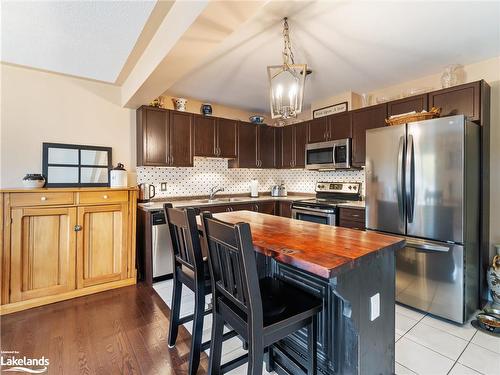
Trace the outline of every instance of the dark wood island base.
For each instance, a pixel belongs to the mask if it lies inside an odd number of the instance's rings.
[[[318,318],[318,374],[395,374],[395,251],[404,247],[404,240],[396,237],[300,221],[247,211],[214,214],[220,220],[232,223],[246,222],[250,224],[261,275],[276,276],[305,290],[323,300],[323,309]],[[305,330],[301,330],[274,345],[267,354],[267,370],[275,370],[279,374],[305,374],[307,356],[307,336]]]

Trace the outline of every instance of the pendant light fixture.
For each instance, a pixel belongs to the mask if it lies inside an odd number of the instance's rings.
[[[307,64],[295,64],[289,33],[289,28],[287,18],[283,18],[283,30],[284,48],[282,53],[283,57],[283,65],[268,66],[267,68],[270,87],[270,97],[271,117],[274,119],[279,118],[284,120],[289,118],[296,117],[302,110],[302,105],[304,92],[305,80],[307,73]]]

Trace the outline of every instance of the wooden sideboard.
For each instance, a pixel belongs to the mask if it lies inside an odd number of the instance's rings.
[[[135,250],[136,207],[137,195],[136,188],[115,189],[105,188],[69,188],[43,189],[13,189],[0,191],[0,219],[1,299],[0,314],[6,314],[42,305],[132,284],[136,283]]]

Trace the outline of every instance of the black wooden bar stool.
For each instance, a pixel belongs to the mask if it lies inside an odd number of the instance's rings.
[[[307,371],[308,375],[316,374],[317,324],[317,314],[323,309],[321,300],[293,286],[275,278],[266,278],[259,280],[257,272],[256,261],[249,223],[240,223],[232,225],[216,219],[208,212],[203,212],[202,217],[204,233],[204,240],[207,244],[210,273],[212,281],[212,297],[214,320],[211,339],[209,373],[213,375],[224,373],[224,364],[221,368],[221,358],[224,323],[230,325],[248,344],[248,375],[262,375],[264,351],[267,347],[306,326],[308,333],[309,356]]]
[[[202,343],[203,324],[204,316],[212,313],[211,309],[205,310],[205,296],[212,292],[210,277],[208,267],[207,258],[203,256],[196,221],[196,212],[193,208],[181,209],[174,209],[171,203],[164,203],[164,209],[166,221],[169,226],[169,235],[173,256],[173,291],[168,343],[168,347],[174,347],[177,339],[179,325],[193,320],[191,349],[189,360],[189,375],[195,375],[198,369],[201,352],[210,346],[210,341]],[[195,298],[194,314],[179,318],[180,311],[182,290],[182,285],[185,285],[194,292]],[[237,334],[233,331],[224,334],[224,340],[233,337]]]

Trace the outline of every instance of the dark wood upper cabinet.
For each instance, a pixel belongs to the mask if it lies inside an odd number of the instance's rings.
[[[352,119],[352,165],[356,167],[360,167],[365,165],[366,139],[366,130],[385,126],[385,120],[387,116],[387,103],[377,105],[368,107],[357,110],[351,111]]]
[[[481,122],[481,85],[483,81],[477,81],[475,82],[469,83],[431,92],[428,94],[429,98],[429,107],[441,107],[441,117],[445,116],[461,114],[465,115],[472,121]]]
[[[387,103],[387,107],[388,117],[394,115],[402,114],[407,113],[413,111],[420,112],[423,110],[429,110],[428,101],[428,94],[421,94],[423,95],[418,95],[400,99],[393,101]]]
[[[198,115],[194,115],[194,156],[233,158],[237,157],[237,127],[238,121],[213,117],[209,117]]]
[[[221,118],[217,118],[217,156],[227,158],[237,158],[237,147],[238,125],[238,121]]]
[[[345,112],[338,114],[332,115],[327,117],[328,126],[327,127],[328,136],[329,134],[328,140],[336,140],[348,138],[351,138],[352,134],[351,121],[351,112]]]
[[[238,153],[237,158],[229,161],[229,168],[258,168],[258,147],[257,143],[258,135],[258,129],[257,125],[245,122],[238,122]]]
[[[283,127],[279,129],[280,135],[280,145],[279,149],[280,153],[279,162],[280,160],[279,167],[282,168],[292,168],[295,160],[295,125],[289,125]]]
[[[215,118],[201,116],[196,114],[194,117],[194,155],[197,156],[209,157],[213,157],[217,156],[216,141],[217,143],[217,126]]]
[[[137,166],[169,166],[186,167],[193,166],[193,153],[194,145],[193,118],[192,114],[175,111],[171,111],[147,106],[143,106],[137,110]]]
[[[279,147],[276,149],[279,150],[278,161],[278,167],[286,169],[291,168],[305,168],[305,148],[307,143],[308,131],[308,123],[296,123],[298,124],[289,125],[278,129],[281,135],[278,139]]]
[[[308,122],[308,143],[312,143],[321,142],[328,140],[328,123],[326,117],[322,117],[320,118],[314,119]]]
[[[305,168],[305,153],[307,141],[307,137],[308,127],[306,123],[298,123],[293,125],[295,132],[295,159],[293,164],[293,168]]]
[[[258,154],[259,158],[258,167],[261,168],[277,168],[276,149],[276,127],[273,127],[265,125],[259,125],[258,128]]]
[[[168,145],[167,132],[168,112],[160,109],[141,107],[137,112],[137,166],[168,166],[167,159]]]
[[[194,146],[193,115],[189,113],[174,111],[170,111],[169,122],[169,165],[179,167],[188,167],[193,166]]]

